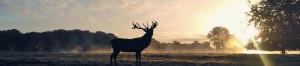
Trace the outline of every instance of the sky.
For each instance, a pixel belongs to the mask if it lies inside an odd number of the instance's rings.
[[[166,42],[179,41],[183,42],[190,43],[194,41],[207,41],[206,34],[216,26],[223,26],[229,29],[230,33],[237,36],[239,39],[245,43],[249,38],[257,34],[257,30],[253,26],[249,26],[246,24],[247,20],[246,12],[249,11],[248,2],[247,0],[0,0],[0,30],[17,29],[24,33],[27,32],[37,32],[50,31],[58,29],[62,29],[71,30],[75,29],[88,30],[92,32],[98,31],[102,31],[115,34],[118,38],[132,38],[141,37],[144,33],[142,30],[132,29],[132,23],[133,21],[141,23],[141,24],[155,20],[158,22],[158,26],[154,30],[154,38],[162,42]]]

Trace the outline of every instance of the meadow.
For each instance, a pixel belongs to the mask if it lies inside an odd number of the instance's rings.
[[[256,54],[238,54],[230,53],[232,54],[218,53],[142,53],[142,65],[145,66],[264,66],[264,64],[262,60],[260,55]],[[0,56],[0,66],[62,66],[60,65],[69,66],[109,66],[109,53],[1,53]],[[300,55],[294,54],[285,55],[275,54],[264,54],[263,56],[267,58],[267,62],[270,63],[275,66],[300,66]],[[121,66],[135,66],[135,54],[131,53],[121,53],[118,57],[118,65]]]

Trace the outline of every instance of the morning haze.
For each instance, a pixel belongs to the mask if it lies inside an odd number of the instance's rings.
[[[71,66],[75,65],[84,66],[115,66],[119,65],[124,66],[189,66],[300,66],[300,40],[300,1],[298,0],[0,0],[0,66]]]

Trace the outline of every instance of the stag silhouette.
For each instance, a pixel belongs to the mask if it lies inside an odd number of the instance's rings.
[[[141,53],[144,49],[148,47],[151,42],[151,41],[153,34],[153,29],[156,28],[157,24],[157,21],[152,21],[152,24],[150,28],[149,29],[148,24],[147,22],[147,26],[143,24],[145,28],[141,28],[139,24],[137,23],[132,22],[134,23],[132,23],[133,27],[132,29],[141,29],[145,32],[146,32],[142,37],[130,39],[116,38],[111,41],[112,46],[113,50],[113,52],[110,57],[110,66],[112,66],[112,60],[114,57],[115,65],[117,66],[117,63],[116,58],[120,51],[125,52],[135,52],[136,54],[136,66],[141,66]]]

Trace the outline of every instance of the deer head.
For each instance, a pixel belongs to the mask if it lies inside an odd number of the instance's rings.
[[[131,23],[133,24],[133,28],[131,29],[142,29],[144,32],[149,33],[153,33],[153,28],[154,30],[157,26],[157,21],[152,21],[152,24],[150,28],[149,29],[148,23],[147,21],[147,25],[143,24],[144,28],[140,27],[141,26],[137,23],[133,23],[135,22]]]

